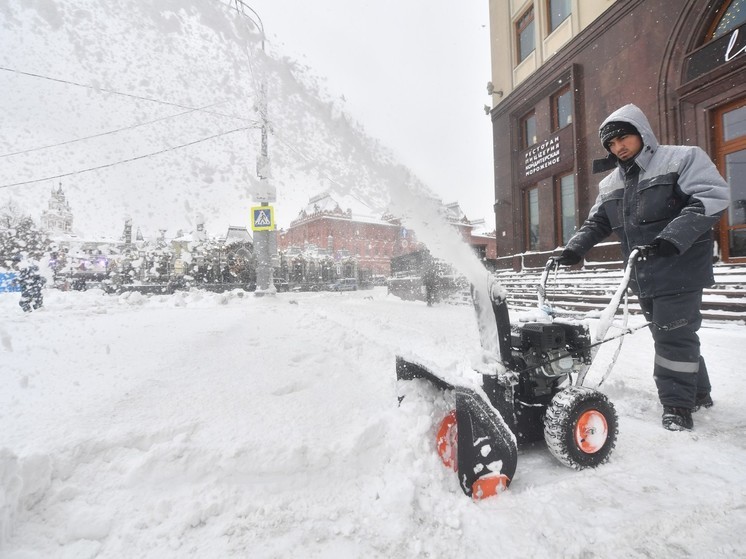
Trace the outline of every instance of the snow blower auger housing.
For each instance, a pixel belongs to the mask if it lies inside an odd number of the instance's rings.
[[[493,275],[489,274],[487,296],[472,285],[472,295],[477,315],[484,313],[486,303],[491,306],[496,330],[491,347],[485,334],[482,320],[478,320],[483,348],[499,356],[492,371],[481,372],[481,386],[466,386],[464,379],[454,379],[425,365],[397,356],[396,369],[398,381],[425,379],[438,388],[455,393],[455,410],[446,415],[437,432],[436,447],[444,463],[456,470],[462,490],[477,500],[507,489],[516,471],[518,446],[544,440],[552,454],[563,464],[575,469],[593,468],[607,461],[616,443],[618,421],[614,407],[605,394],[581,385],[600,344],[620,337],[605,338],[609,326],[601,324],[593,340],[587,325],[557,318],[547,322],[510,323],[505,293]],[[612,300],[602,314],[602,322],[609,322],[618,309],[621,297],[626,291],[632,269],[640,251],[636,248],[630,256],[624,277]],[[544,307],[545,286],[549,273],[556,265],[550,258],[538,287],[540,308]]]

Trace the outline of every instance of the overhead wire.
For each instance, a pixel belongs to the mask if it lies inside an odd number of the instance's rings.
[[[6,157],[68,144],[75,142],[116,133],[125,130],[135,128],[170,118],[194,112],[201,112],[218,116],[247,121],[251,125],[242,127],[154,152],[94,167],[69,172],[43,178],[0,185],[0,189],[37,183],[110,167],[121,164],[130,162],[190,146],[195,144],[229,134],[254,128],[261,123],[257,121],[229,114],[206,110],[207,107],[214,106],[225,102],[214,103],[203,107],[191,107],[180,104],[104,88],[30,72],[23,71],[11,68],[0,66],[1,70],[60,83],[81,87],[99,92],[109,93],[125,97],[186,109],[184,112],[119,129],[58,143],[1,155],[0,157]]]
[[[269,122],[266,84],[258,84],[257,78],[252,58],[252,53],[248,47],[244,42],[244,52],[246,56],[252,83],[256,94],[260,99],[259,107],[261,121],[263,126],[262,135],[262,141],[264,147],[266,143],[267,126]],[[262,44],[262,51],[264,51],[264,44],[266,39],[263,22],[256,12],[256,11],[241,0],[231,0],[227,6],[223,1],[218,0],[223,6],[233,10],[231,4],[235,4],[235,10],[237,14],[250,21],[252,25],[260,31]],[[245,9],[249,10],[258,18],[259,22],[258,24],[250,15],[246,14]]]
[[[10,184],[0,185],[0,188],[6,188],[37,183],[62,178],[79,174],[111,167],[158,155],[183,148],[241,131],[247,130],[253,127],[242,127],[224,132],[207,137],[154,152],[137,156],[130,158],[88,168],[32,180],[22,181]]]
[[[108,93],[138,100],[152,102],[164,105],[190,110],[199,110],[207,114],[235,119],[245,121],[254,122],[239,116],[200,109],[181,104],[129,93],[119,91],[107,88],[95,86],[74,81],[20,70],[3,66],[0,66],[0,70],[17,74],[80,87],[94,91]]]
[[[226,101],[221,101],[207,106],[191,109],[186,111],[170,115],[140,123],[83,137],[73,139],[57,143],[26,149],[4,154],[0,154],[0,158],[9,157],[62,146],[78,142],[110,135],[140,127],[147,126],[162,121],[199,111],[207,108],[225,103]]]
[[[247,121],[253,126],[246,126],[154,152],[106,164],[38,179],[0,185],[0,189],[37,183],[102,169],[150,157],[186,147],[226,135],[255,128],[262,125],[262,122],[234,115],[205,110],[217,103],[197,108],[162,100],[82,83],[71,80],[0,66],[0,70],[27,76],[80,87],[92,90],[184,109],[188,109],[184,112],[122,128],[54,144],[6,154],[0,154],[0,158],[64,145],[92,138],[99,137],[143,126],[197,111],[218,116]],[[262,88],[258,83],[250,48],[244,46],[254,91],[258,94],[262,94]],[[246,18],[262,32],[262,41],[265,40],[264,31],[249,15],[239,9],[239,4],[244,8],[244,2],[231,2],[227,4],[221,1],[222,6],[234,9],[237,14]],[[296,146],[274,133],[276,139],[307,162],[312,162],[313,158],[305,154]],[[317,171],[325,179],[343,189],[352,197],[356,199],[350,188],[317,167]],[[262,116],[266,123],[268,119],[267,109],[265,105]],[[229,4],[235,4],[235,8]]]
[[[0,70],[21,75],[84,88],[98,92],[103,92],[138,100],[151,102],[186,109],[185,112],[122,128],[71,140],[5,154],[0,154],[0,158],[12,156],[69,144],[84,140],[108,135],[150,124],[167,119],[197,111],[218,116],[236,119],[249,122],[252,126],[245,126],[154,152],[97,166],[59,174],[38,179],[34,179],[1,185],[0,189],[37,183],[106,168],[154,156],[240,131],[248,130],[262,124],[258,121],[234,115],[205,110],[220,103],[195,108],[181,104],[96,86],[75,81],[21,70],[0,65]],[[250,72],[254,86],[255,92],[260,93],[258,86],[250,54],[246,48]],[[236,13],[247,16],[239,10],[239,2],[236,2]],[[266,108],[262,118],[266,124]],[[262,41],[265,35],[262,28]],[[249,18],[255,26],[256,22]]]

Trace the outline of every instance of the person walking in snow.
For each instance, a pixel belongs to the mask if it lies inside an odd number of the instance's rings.
[[[14,267],[19,272],[15,282],[21,287],[21,298],[18,305],[26,312],[38,309],[43,306],[43,301],[42,288],[47,280],[38,273],[38,267],[28,262],[24,262],[21,255],[14,256]]]
[[[713,285],[713,227],[729,204],[729,187],[705,152],[700,147],[659,145],[646,116],[636,105],[628,104],[608,116],[599,128],[600,141],[609,153],[606,159],[594,162],[594,171],[615,169],[600,182],[598,196],[586,220],[555,260],[556,265],[576,265],[591,248],[614,232],[619,236],[625,260],[635,246],[648,246],[643,259],[637,263],[630,286],[638,297],[641,308],[650,325],[655,347],[654,377],[663,411],[662,422],[664,428],[674,431],[693,429],[692,411],[713,405],[710,382],[697,333],[701,323],[700,313],[703,288]]]
[[[429,258],[424,267],[422,277],[422,281],[425,291],[425,297],[427,306],[433,306],[436,300],[437,278],[437,271],[435,262]]]

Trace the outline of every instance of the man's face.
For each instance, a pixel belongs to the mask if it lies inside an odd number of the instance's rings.
[[[639,153],[643,146],[641,137],[635,134],[629,134],[613,138],[609,143],[609,151],[621,161],[626,161],[634,157]]]

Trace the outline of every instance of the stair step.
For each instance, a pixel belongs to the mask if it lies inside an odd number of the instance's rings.
[[[580,271],[563,270],[549,277],[545,299],[552,306],[580,316],[592,311],[599,311],[606,307],[622,279],[622,271],[618,269],[605,269],[589,270],[585,269]],[[716,286],[703,290],[702,316],[706,319],[715,320],[746,320],[746,269],[739,266],[715,266]],[[508,306],[514,310],[526,310],[535,309],[537,304],[537,290],[543,270],[530,270],[522,272],[506,271],[496,273],[498,280],[508,292]],[[629,300],[630,312],[640,313],[637,297],[630,293]]]

